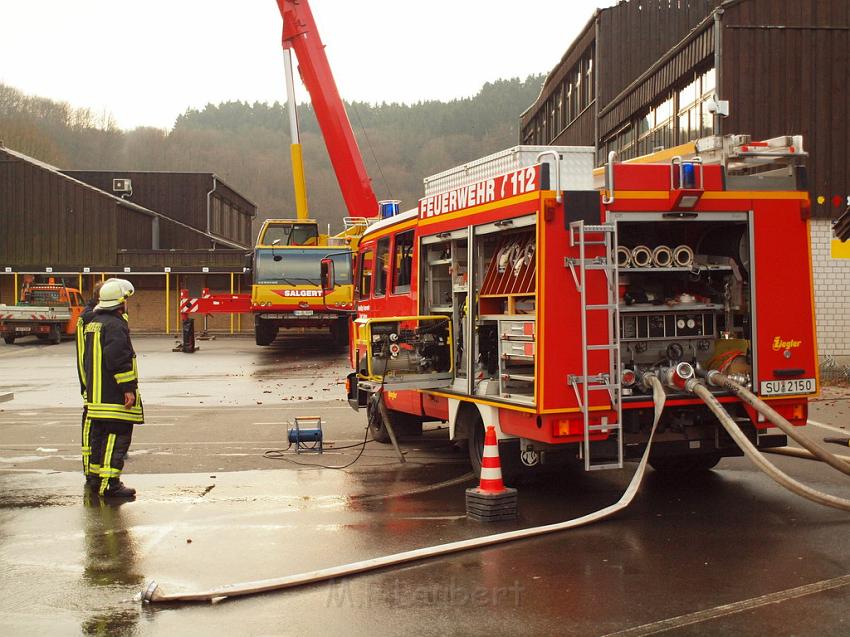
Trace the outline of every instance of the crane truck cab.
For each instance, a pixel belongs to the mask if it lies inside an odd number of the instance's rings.
[[[256,345],[268,345],[274,341],[280,329],[309,328],[328,329],[336,342],[343,346],[348,342],[350,315],[352,310],[353,288],[351,277],[351,249],[346,241],[335,241],[320,233],[316,220],[284,219],[270,219],[265,221],[259,233],[252,260],[251,310],[254,316]],[[323,295],[321,283],[321,262],[325,258],[333,259],[336,285],[332,292]]]

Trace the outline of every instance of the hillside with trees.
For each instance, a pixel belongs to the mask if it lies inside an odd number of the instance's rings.
[[[97,170],[212,171],[259,206],[259,218],[294,216],[294,207],[289,150],[289,130],[283,104],[232,102],[208,105],[200,110],[188,110],[177,118],[172,131],[143,127],[127,131],[119,129],[110,115],[72,108],[68,104],[26,94],[0,83],[0,139],[8,147],[64,169]],[[357,102],[345,104],[378,198],[401,199],[403,208],[414,207],[422,192],[423,177],[518,143],[518,116],[536,99],[545,76],[540,75],[486,83],[474,97],[445,102],[431,101],[408,105],[395,103],[372,104]],[[338,229],[342,217],[347,215],[313,110],[309,104],[298,106],[311,216]]]

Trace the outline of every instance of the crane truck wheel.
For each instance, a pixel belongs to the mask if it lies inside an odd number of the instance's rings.
[[[347,347],[349,344],[349,322],[347,318],[342,318],[333,322],[330,331],[335,344],[341,347]]]
[[[15,343],[15,336],[13,335],[7,335],[3,337],[4,342],[9,345],[11,345]]]
[[[255,341],[258,346],[266,346],[271,344],[275,339],[277,335],[277,329],[261,321],[257,321],[255,324]]]
[[[51,328],[49,335],[49,342],[55,345],[60,344],[61,340],[61,331],[59,327],[54,325]]]
[[[665,456],[654,458],[650,458],[649,463],[655,471],[667,475],[682,475],[704,473],[715,467],[721,459],[721,455],[718,453],[689,456]]]

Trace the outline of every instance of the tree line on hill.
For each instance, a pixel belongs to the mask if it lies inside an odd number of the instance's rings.
[[[111,115],[28,94],[0,82],[0,138],[6,146],[63,169],[214,172],[235,189],[259,205],[258,219],[295,216],[289,147],[290,141],[285,105],[234,101],[188,110],[177,118],[171,131],[149,127],[121,130]],[[446,102],[428,101],[414,104],[350,102],[345,106],[378,199],[402,199],[402,209],[414,207],[421,196],[423,177],[517,144],[519,116],[537,98],[544,79],[543,74],[486,83],[475,96]],[[347,215],[313,109],[308,103],[298,107],[310,212],[323,226],[329,223],[335,231],[341,228],[341,218]]]

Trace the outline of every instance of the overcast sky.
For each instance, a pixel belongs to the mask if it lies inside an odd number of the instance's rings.
[[[24,91],[113,114],[122,129],[145,125],[170,129],[175,117],[189,108],[227,100],[260,101],[285,100],[280,44],[281,20],[275,0],[0,0],[0,81]],[[550,71],[598,6],[611,6],[611,0],[311,0],[311,4],[342,98],[371,102],[412,102],[431,99],[445,100],[473,95],[487,81]],[[299,102],[308,99],[303,87],[299,87]]]

